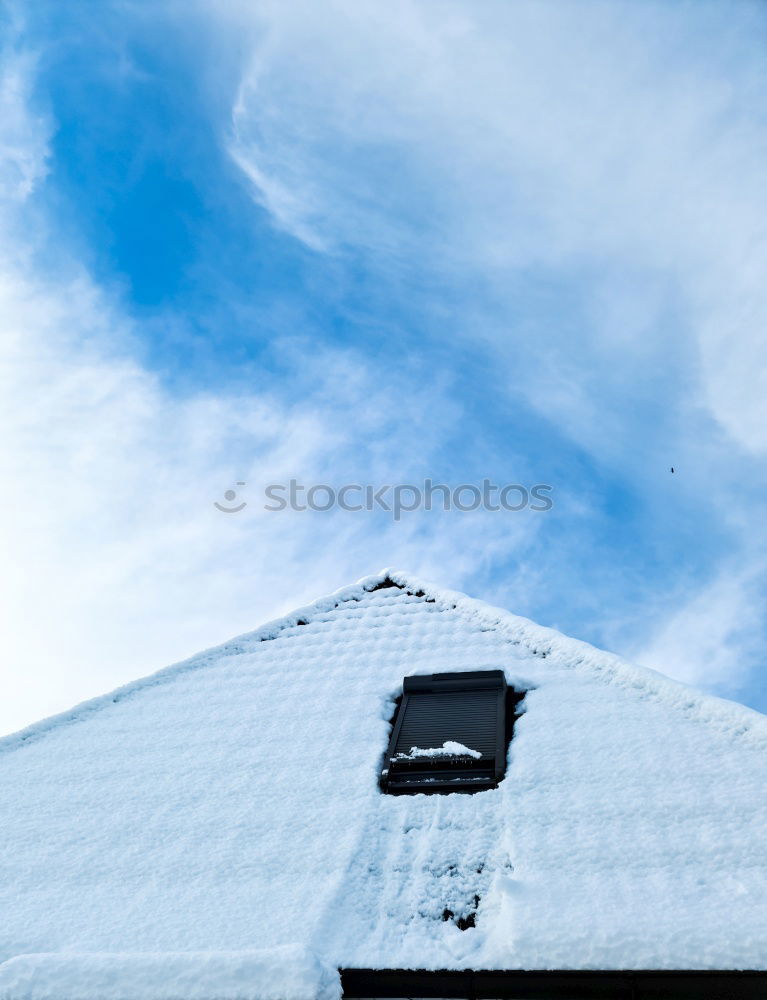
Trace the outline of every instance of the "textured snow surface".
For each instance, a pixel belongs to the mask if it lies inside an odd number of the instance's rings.
[[[415,759],[425,757],[429,758],[434,757],[469,756],[478,759],[482,756],[481,752],[467,747],[462,744],[455,741],[445,741],[441,747],[433,748],[426,748],[412,747],[408,753],[397,753],[396,759]]]
[[[261,1000],[339,1000],[341,992],[338,970],[323,968],[315,956],[298,947],[288,946],[265,951],[232,953],[98,954],[31,954],[18,956],[0,965],[0,1000],[90,1000],[93,996],[103,1000]]]
[[[377,576],[177,666],[0,742],[0,962],[25,953],[109,953],[246,952],[297,944],[329,967],[514,968],[767,968],[767,719],[756,712],[708,696],[482,603],[392,573],[406,588],[373,589]],[[507,776],[497,789],[470,795],[383,795],[376,786],[396,697],[407,674],[502,668],[510,684],[528,690],[511,747]],[[473,914],[475,926],[461,931],[456,922]],[[288,993],[291,963],[284,963],[285,989]],[[132,966],[140,982],[143,957]]]

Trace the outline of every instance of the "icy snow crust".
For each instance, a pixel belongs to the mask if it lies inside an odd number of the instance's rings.
[[[33,966],[41,983],[59,954],[133,956],[134,969],[164,953],[175,970],[179,954],[245,953],[291,946],[316,957],[321,967],[514,968],[767,968],[767,718],[735,704],[715,699],[508,613],[389,571],[400,587],[372,590],[386,575],[370,578],[235,641],[0,741],[0,962],[0,997],[28,996],[12,984]],[[473,795],[381,795],[377,783],[395,698],[407,674],[502,668],[510,684],[529,690],[511,748],[508,775],[498,788]],[[264,996],[279,988],[273,969],[264,980]],[[473,913],[476,925],[461,932],[456,922]],[[285,997],[290,983],[290,963],[285,963]]]

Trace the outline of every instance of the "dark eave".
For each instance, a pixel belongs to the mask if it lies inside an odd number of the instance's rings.
[[[767,971],[707,971],[684,970],[662,971],[637,970],[615,971],[486,971],[468,970],[450,971],[346,969],[340,971],[344,998],[463,998],[467,1000],[593,1000],[725,1000],[765,1000],[767,996]]]

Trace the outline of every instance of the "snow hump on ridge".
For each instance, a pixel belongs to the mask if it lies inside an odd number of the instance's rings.
[[[645,667],[634,664],[614,654],[464,594],[441,587],[400,570],[385,568],[380,571],[260,626],[254,631],[240,635],[107,693],[82,702],[69,709],[31,724],[23,729],[0,738],[0,754],[16,749],[57,727],[76,723],[151,686],[168,683],[183,674],[213,665],[217,659],[250,651],[254,644],[273,639],[286,629],[308,624],[319,614],[327,613],[350,601],[359,601],[364,594],[390,586],[457,612],[465,620],[482,628],[496,630],[537,657],[552,657],[565,666],[594,675],[606,682],[633,689],[645,697],[658,698],[688,716],[713,725],[721,731],[767,750],[767,716],[739,703],[711,695]]]

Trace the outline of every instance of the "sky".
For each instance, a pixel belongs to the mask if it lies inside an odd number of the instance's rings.
[[[385,566],[394,566],[562,630],[709,692],[767,711],[767,412],[767,6],[757,2],[422,0],[103,2],[41,3],[3,5],[0,17],[0,366],[4,658],[0,732],[9,732],[239,634]],[[294,479],[301,484],[547,484],[551,511],[354,511],[265,511],[264,488]]]

